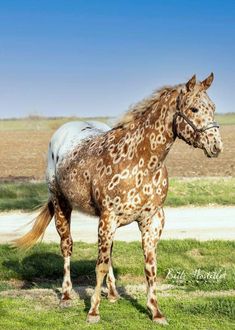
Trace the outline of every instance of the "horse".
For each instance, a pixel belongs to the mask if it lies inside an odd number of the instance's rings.
[[[62,289],[61,306],[67,306],[71,298],[70,258],[72,254],[73,243],[70,230],[71,213],[74,208],[91,215],[99,216],[98,235],[98,256],[96,266],[96,284],[87,318],[87,322],[94,323],[100,321],[99,307],[101,299],[101,288],[105,275],[108,289],[108,299],[114,303],[119,297],[115,284],[115,279],[111,259],[114,235],[117,228],[136,221],[140,230],[145,264],[144,268],[147,285],[147,307],[150,311],[154,322],[167,325],[167,320],[159,308],[156,296],[156,247],[164,226],[164,217],[163,204],[167,195],[168,185],[168,174],[164,161],[174,142],[178,137],[193,147],[202,149],[207,157],[217,157],[222,150],[222,142],[219,130],[219,126],[214,120],[215,105],[208,96],[207,91],[213,80],[213,72],[204,81],[197,81],[195,75],[185,83],[172,86],[167,86],[155,91],[149,96],[131,107],[115,125],[111,128],[105,124],[96,122],[73,122],[65,124],[55,132],[49,144],[48,154],[47,181],[49,193],[48,202],[43,206],[30,231],[22,237],[15,241],[15,246],[28,248],[35,244],[43,235],[51,220],[55,215],[55,225],[61,240],[61,251],[64,258],[64,275]]]

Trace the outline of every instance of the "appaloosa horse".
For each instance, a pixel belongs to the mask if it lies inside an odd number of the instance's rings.
[[[207,157],[216,157],[222,149],[222,144],[218,125],[214,120],[215,106],[208,96],[206,91],[213,81],[213,73],[202,82],[196,82],[195,75],[185,84],[180,84],[173,87],[165,87],[155,92],[149,97],[138,103],[129,110],[114,128],[110,129],[107,125],[101,123],[87,122],[74,122],[63,125],[53,136],[49,145],[47,177],[49,192],[49,200],[38,215],[31,231],[15,242],[17,246],[30,247],[43,235],[47,226],[55,214],[56,227],[61,239],[61,249],[64,259],[64,274],[61,303],[65,305],[69,300],[72,286],[70,276],[70,257],[72,253],[72,240],[70,230],[70,220],[72,209],[76,208],[86,213],[99,216],[98,239],[98,257],[96,267],[96,284],[87,321],[96,323],[99,319],[99,308],[102,282],[107,273],[108,298],[114,302],[118,297],[111,261],[112,244],[115,232],[118,227],[137,221],[142,237],[142,244],[145,262],[145,271],[148,289],[147,300],[147,306],[152,314],[153,321],[163,324],[167,323],[165,318],[159,309],[155,294],[156,286],[156,244],[160,237],[164,226],[164,219],[163,204],[167,194],[168,184],[168,176],[164,161],[170,149],[177,137],[194,147],[203,149]]]

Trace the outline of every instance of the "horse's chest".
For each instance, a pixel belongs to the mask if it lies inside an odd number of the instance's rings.
[[[114,175],[110,181],[105,186],[103,181],[102,185],[96,186],[94,190],[100,193],[96,196],[100,198],[98,200],[101,210],[108,211],[114,213],[118,218],[121,225],[127,224],[138,218],[153,216],[158,207],[162,205],[167,193],[167,179],[165,169],[161,168],[157,173],[153,173],[153,175],[146,175],[144,171],[138,172],[134,175],[128,175],[124,171],[118,175]]]

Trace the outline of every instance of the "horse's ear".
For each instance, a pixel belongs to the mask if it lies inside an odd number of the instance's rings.
[[[211,85],[213,81],[214,77],[213,71],[206,79],[201,82],[201,85],[204,90],[207,90]]]
[[[196,75],[194,74],[190,80],[186,83],[186,87],[188,92],[193,90],[196,84]]]

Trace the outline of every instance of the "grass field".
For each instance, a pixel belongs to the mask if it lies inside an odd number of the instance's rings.
[[[175,284],[187,290],[228,290],[234,288],[234,277],[235,243],[232,241],[207,241],[201,242],[194,240],[164,240],[159,243],[158,253],[159,257],[158,268],[158,274],[159,278],[162,283]],[[0,275],[1,281],[7,281],[11,279],[16,279],[28,282],[34,284],[38,287],[51,287],[59,285],[58,279],[61,279],[63,275],[63,260],[60,254],[59,245],[55,244],[47,244],[43,243],[38,245],[31,250],[26,252],[19,251],[12,249],[7,245],[0,245]],[[115,242],[115,246],[113,254],[115,272],[120,284],[138,284],[143,281],[143,261],[141,245],[138,241],[129,243],[121,242]],[[91,244],[79,242],[74,244],[73,260],[71,268],[72,276],[76,284],[94,284],[95,276],[95,260],[97,253],[97,249],[96,244]],[[221,273],[221,281],[216,279],[207,279],[203,275],[210,273],[212,276],[214,271]],[[200,268],[201,276],[193,272]],[[180,276],[181,272],[186,275],[181,278]]]
[[[235,113],[228,113],[224,114],[216,114],[215,116],[215,120],[221,125],[234,125],[235,123]]]
[[[89,303],[89,299],[79,302],[73,307],[61,310],[54,305],[49,306],[42,303],[43,299],[9,298],[0,301],[1,315],[1,330],[23,330],[27,329],[34,330],[42,329],[47,330],[79,329],[115,330],[124,329],[126,330],[159,329],[163,327],[154,325],[150,319],[145,306],[145,297],[141,294],[138,299],[134,298],[124,299],[115,303],[115,306],[110,304],[107,300],[103,300],[100,308],[101,320],[99,324],[93,325],[87,324],[86,319]],[[211,329],[226,330],[230,330],[234,329],[234,300],[230,297],[210,297],[196,298],[188,296],[184,297],[180,296],[178,297],[159,297],[159,303],[167,318],[169,325],[165,328],[176,330],[186,329],[189,330],[206,330]]]
[[[235,205],[235,178],[226,178],[184,179],[174,178],[170,180],[170,186],[168,196],[165,205],[174,207],[191,205],[202,206],[215,204],[218,205]],[[46,183],[43,182],[39,183],[32,183],[28,182],[22,183],[9,183],[0,183],[0,211],[5,211],[17,209],[32,210],[47,201],[47,196],[48,196]]]
[[[80,300],[77,294],[72,307],[64,311],[58,308],[59,295],[58,288],[61,284],[63,269],[63,261],[59,251],[59,246],[55,244],[41,244],[26,253],[13,250],[7,245],[0,245],[0,298],[1,318],[0,328],[5,330],[12,329],[105,329],[154,329],[158,327],[150,321],[145,305],[146,297],[143,290],[133,289],[133,284],[144,284],[142,249],[139,242],[126,243],[122,242],[115,242],[113,254],[114,269],[118,287],[122,297],[116,304],[111,304],[103,297],[100,310],[102,322],[94,326],[86,324],[86,316],[91,299],[86,295],[81,295]],[[235,243],[230,241],[213,241],[201,242],[193,240],[164,240],[159,243],[158,252],[158,272],[159,302],[162,310],[166,315],[170,324],[168,329],[233,329],[235,313],[234,286],[234,275]],[[75,243],[71,267],[73,282],[76,291],[77,286],[94,286],[95,280],[95,260],[97,248],[95,244]],[[160,289],[168,283],[168,289]],[[131,283],[133,291],[127,289]]]
[[[37,130],[55,130],[60,126],[69,121],[91,120],[95,120],[107,123],[106,122],[110,121],[108,117],[88,117],[84,118],[78,117],[68,117],[50,118],[38,117],[30,116],[32,117],[28,117],[20,119],[14,119],[0,120],[0,131],[31,131],[36,129]]]
[[[9,131],[28,130],[26,131],[35,130],[54,130],[66,122],[71,121],[88,120],[86,121],[92,120],[96,120],[101,121],[106,123],[111,122],[115,120],[114,118],[104,117],[85,117],[87,118],[79,117],[65,117],[51,118],[36,116],[30,116],[25,118],[19,119],[10,119],[0,120],[0,131]],[[225,114],[215,114],[215,120],[221,125],[235,125],[235,113],[227,113]]]

